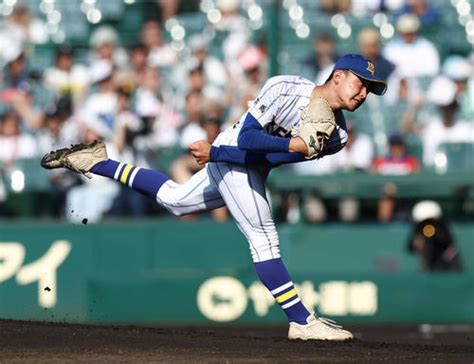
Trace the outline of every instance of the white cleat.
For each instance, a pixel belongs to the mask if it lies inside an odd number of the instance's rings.
[[[288,337],[289,339],[312,340],[342,341],[353,339],[353,334],[335,323],[335,321],[321,317],[317,317],[314,315],[310,315],[307,320],[308,324],[299,324],[294,322],[290,322]]]
[[[89,144],[79,144],[73,145],[69,148],[65,148],[54,151],[52,151],[44,156],[41,161],[41,166],[46,169],[67,168],[78,173],[82,173],[89,178],[93,177],[90,171],[95,164],[108,159],[105,145],[103,141],[97,140]]]

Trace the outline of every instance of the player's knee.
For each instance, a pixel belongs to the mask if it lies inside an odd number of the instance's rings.
[[[280,256],[279,241],[277,235],[271,237],[267,235],[262,235],[264,236],[250,237],[249,242],[250,251],[254,262],[259,262],[277,258]]]

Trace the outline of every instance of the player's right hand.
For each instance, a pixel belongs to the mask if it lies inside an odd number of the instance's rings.
[[[191,144],[189,147],[191,153],[199,165],[203,165],[210,161],[210,154],[211,144],[208,142],[204,140],[200,140]]]

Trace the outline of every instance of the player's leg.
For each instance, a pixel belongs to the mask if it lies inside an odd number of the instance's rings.
[[[353,338],[352,334],[330,321],[312,314],[305,307],[298,296],[291,278],[280,256],[278,235],[272,218],[269,204],[267,200],[264,182],[266,174],[261,173],[255,169],[220,163],[209,163],[208,170],[211,178],[219,188],[222,196],[241,231],[247,237],[257,273],[260,279],[274,297],[287,316],[290,323],[288,338],[293,339],[311,339],[341,341]]]
[[[253,260],[259,277],[263,284],[267,287],[286,314],[290,322],[306,323],[307,319],[311,314],[303,305],[296,291],[290,276],[284,265],[280,256],[278,235],[272,218],[269,204],[266,198],[264,180],[261,174],[254,169],[221,163],[210,163],[208,167],[211,177],[219,188],[228,208],[235,220],[239,228],[248,240]]]
[[[96,174],[113,179],[153,199],[172,213],[178,216],[205,210],[211,210],[225,205],[218,190],[210,181],[206,171],[202,170],[196,174],[188,181],[181,185],[174,182],[165,174],[159,171],[144,168],[108,159],[105,146],[102,142],[95,142],[88,145],[82,144],[52,152],[44,156],[42,160],[43,167],[51,169],[65,167],[77,172],[83,173],[87,175]]]

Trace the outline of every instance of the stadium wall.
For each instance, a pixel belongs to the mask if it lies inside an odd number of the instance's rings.
[[[257,279],[244,238],[233,224],[217,224],[211,221],[183,222],[175,220],[113,222],[94,225],[76,225],[46,222],[0,222],[0,318],[97,323],[103,322],[138,323],[195,323],[228,322],[243,323],[284,322],[284,318],[271,297]],[[280,228],[283,254],[304,302],[322,314],[344,322],[382,323],[393,322],[474,322],[474,229],[473,225],[459,224],[452,226],[465,268],[464,273],[422,273],[415,257],[406,253],[405,244],[409,231],[408,225],[337,225],[318,226],[284,226]]]

